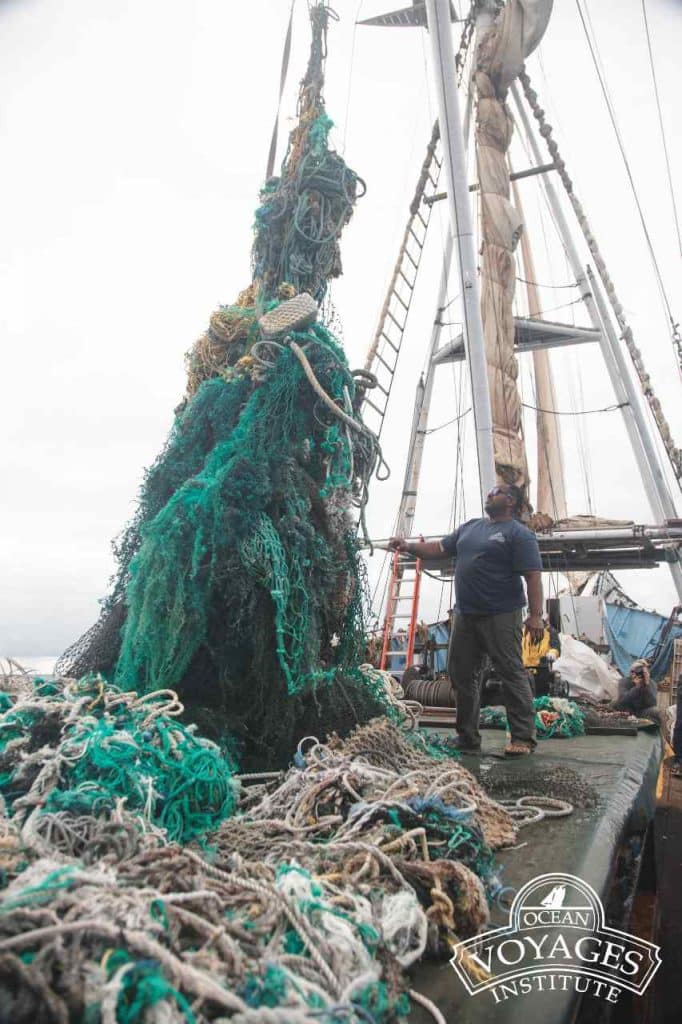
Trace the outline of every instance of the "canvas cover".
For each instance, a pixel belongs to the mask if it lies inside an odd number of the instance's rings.
[[[619,674],[611,667],[590,647],[574,637],[567,634],[561,634],[561,656],[554,664],[555,669],[560,672],[562,677],[569,684],[569,693],[571,697],[589,697],[599,700],[613,700],[617,698]]]
[[[542,38],[552,10],[552,0],[509,0],[488,30],[483,33],[478,46],[475,79],[477,98],[476,152],[480,192],[482,235],[482,316],[490,392],[496,472],[500,480],[528,489],[528,471],[523,436],[522,409],[517,385],[518,367],[514,351],[514,325],[512,308],[516,275],[514,253],[523,229],[521,217],[510,198],[510,182],[507,154],[513,131],[512,117],[506,104],[507,90],[522,68],[523,62]]]

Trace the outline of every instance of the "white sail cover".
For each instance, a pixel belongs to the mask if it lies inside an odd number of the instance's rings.
[[[521,71],[524,60],[530,55],[540,42],[547,28],[552,11],[553,0],[508,0],[492,29],[495,34],[495,44],[490,56],[490,63],[498,80],[500,88],[506,90]]]
[[[476,135],[477,164],[481,202],[482,241],[482,315],[491,400],[495,461],[498,478],[528,490],[528,473],[523,437],[521,406],[517,385],[518,368],[514,352],[514,325],[512,307],[516,278],[514,252],[523,228],[520,215],[510,200],[510,183],[507,155],[513,128],[512,118],[505,101],[509,86],[522,69],[524,59],[538,44],[547,26],[552,8],[552,0],[509,0],[489,29],[483,34],[478,46],[475,79],[478,100]]]

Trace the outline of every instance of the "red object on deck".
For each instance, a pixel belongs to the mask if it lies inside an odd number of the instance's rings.
[[[421,559],[401,560],[400,553],[396,551],[393,557],[384,625],[382,652],[380,666],[382,670],[390,670],[390,659],[398,657],[405,657],[405,668],[413,663],[422,569]],[[408,620],[406,649],[395,650],[391,649],[391,641],[397,633],[396,623],[402,619]],[[404,614],[399,610],[402,604],[410,601],[410,611]],[[406,592],[411,584],[413,589]]]

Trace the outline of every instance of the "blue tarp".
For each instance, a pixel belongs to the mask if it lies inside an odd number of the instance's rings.
[[[440,622],[427,626],[430,639],[437,644],[447,644],[449,639],[449,628],[447,622]],[[447,650],[435,650],[433,654],[435,672],[445,672],[447,665]],[[401,674],[405,669],[405,657],[392,657],[389,663],[389,670],[395,674]],[[406,650],[407,640],[405,633],[391,637],[391,650],[397,651]]]
[[[607,603],[606,631],[613,659],[622,674],[627,675],[633,661],[639,658],[647,658],[652,655],[660,638],[662,630],[668,620],[658,614],[640,609],[634,609],[614,604]],[[650,673],[653,680],[657,682],[661,680],[669,669],[673,652],[673,640],[682,637],[682,625],[674,625],[650,667]]]
[[[449,625],[445,622],[440,622],[429,626],[429,635],[432,641],[439,644],[447,644],[449,640]],[[447,667],[447,650],[436,650],[434,653],[434,670],[437,672],[445,672]]]

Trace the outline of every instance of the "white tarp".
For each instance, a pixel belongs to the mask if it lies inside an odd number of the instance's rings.
[[[617,699],[619,674],[613,669],[590,647],[570,635],[561,634],[561,656],[554,664],[555,669],[560,672],[562,677],[569,685],[569,696],[574,697],[591,697],[598,700],[608,699],[613,700]]]

